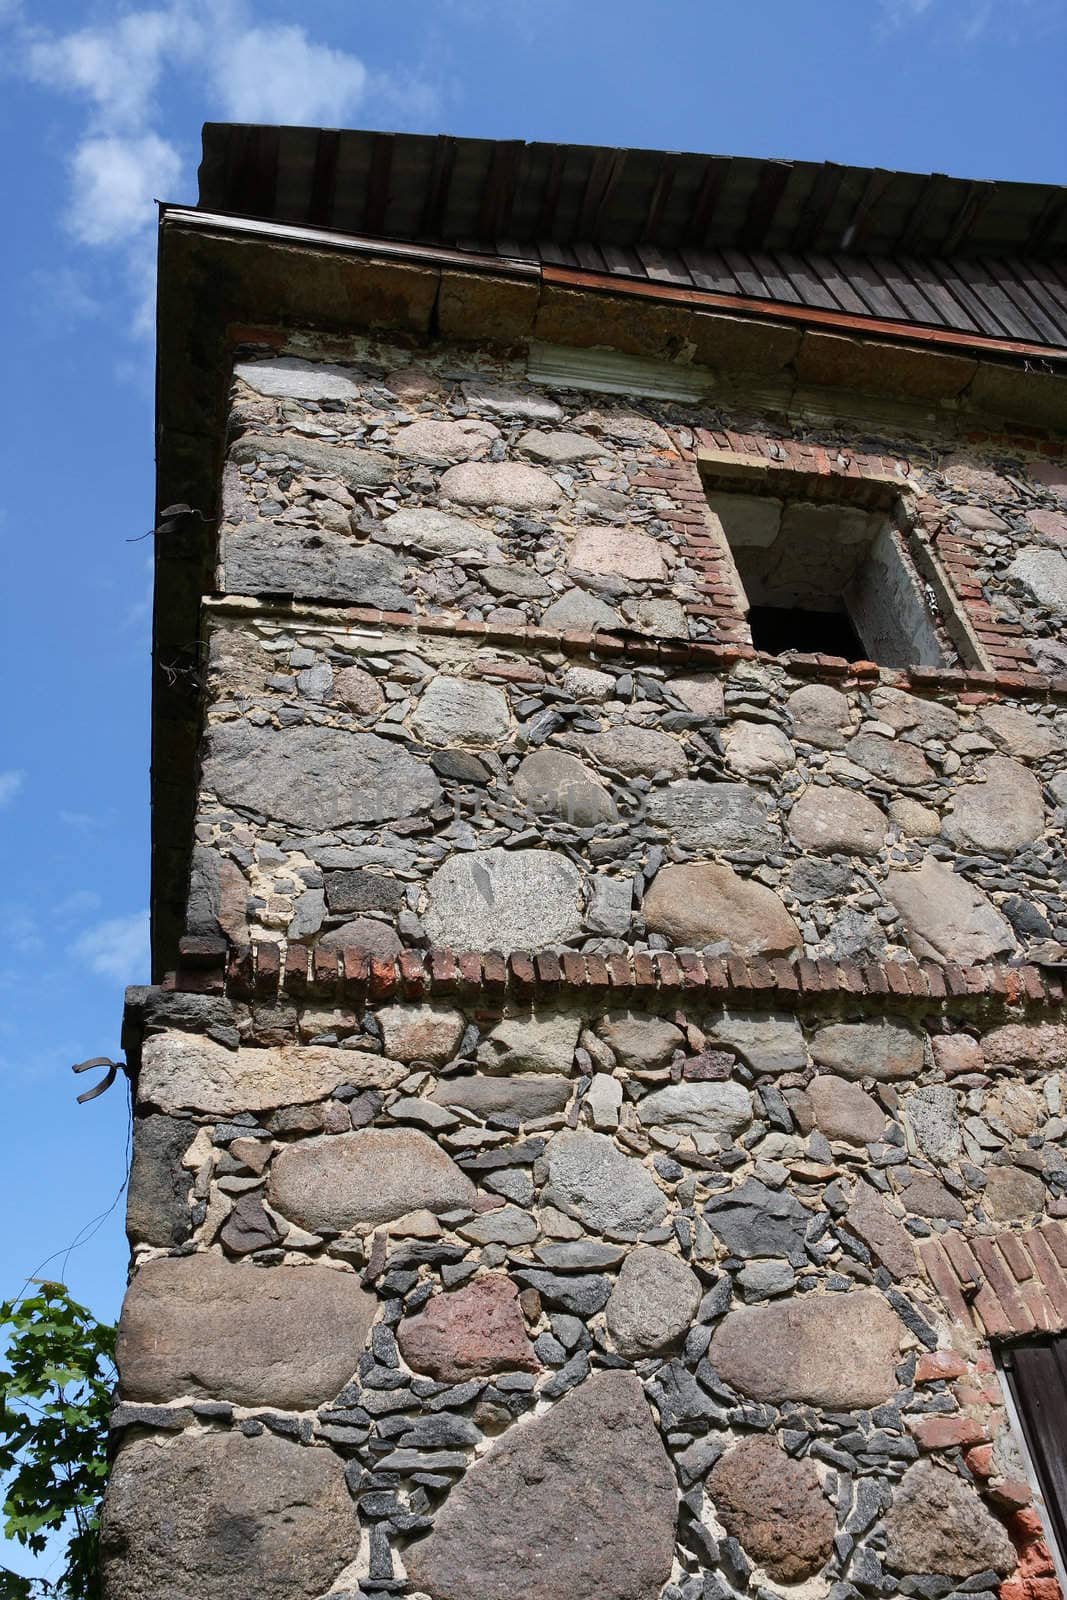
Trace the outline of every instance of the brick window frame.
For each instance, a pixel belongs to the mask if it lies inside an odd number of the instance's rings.
[[[787,478],[793,486],[792,499],[800,485],[810,501],[885,510],[922,492],[905,457],[830,449],[780,436],[696,429],[635,481],[635,486],[656,489],[672,504],[662,515],[680,539],[688,562],[700,575],[696,599],[687,602],[688,614],[712,624],[716,636],[725,642],[752,645],[746,617],[747,602],[731,553],[708,513],[708,485],[729,492],[751,492],[778,497]],[[1030,665],[1029,655],[1009,626],[995,621],[974,577],[980,555],[964,529],[949,528],[947,507],[944,523],[932,532],[917,526],[907,540],[907,553],[936,597],[942,621],[964,671],[1016,672]]]

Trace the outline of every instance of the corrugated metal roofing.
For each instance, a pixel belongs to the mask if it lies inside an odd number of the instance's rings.
[[[1067,188],[987,182],[838,166],[692,154],[341,130],[206,124],[198,204],[205,209],[394,240],[442,244],[470,251],[645,282],[720,293],[1062,348],[1067,345]]]

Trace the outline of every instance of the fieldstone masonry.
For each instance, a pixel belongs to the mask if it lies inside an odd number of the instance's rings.
[[[103,1534],[107,1600],[185,1600],[192,1593],[302,1600],[412,1594],[435,1600],[726,1600],[726,1596],[1050,1600],[1057,1591],[1006,1423],[988,1337],[1067,1323],[1067,1039],[1057,978],[1030,958],[1066,941],[1063,494],[1020,444],[961,447],[932,430],[869,439],[820,423],[538,388],[500,351],[362,339],[320,350],[302,336],[285,352],[246,348],[234,370],[215,591],[204,598],[205,701],[187,935],[178,974],[131,997],[127,1025],[137,1113],[128,1225],[134,1266],[121,1326],[114,1459]],[[936,623],[953,667],[904,670],[753,652],[699,473],[731,460],[892,484],[904,522],[942,572],[987,659],[958,659],[941,608]],[[971,1263],[998,1287],[973,1298]]]

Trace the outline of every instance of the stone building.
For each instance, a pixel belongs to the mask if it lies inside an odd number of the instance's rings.
[[[299,129],[207,127],[199,208],[161,213],[153,787],[155,986],[130,992],[125,1037],[137,1113],[128,1220],[134,1269],[119,1336],[121,1387],[103,1542],[108,1600],[300,1600],[413,1593],[440,1600],[720,1600],[729,1595],[1055,1600],[1065,1504],[1063,1331],[1067,1328],[1067,1029],[1062,1021],[1067,710],[1067,207],[1061,190],[782,163]]]

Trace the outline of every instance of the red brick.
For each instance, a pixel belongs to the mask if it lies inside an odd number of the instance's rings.
[[[988,1431],[970,1416],[928,1415],[908,1420],[908,1425],[923,1449],[938,1450],[981,1443],[988,1438]]]
[[[946,1350],[940,1350],[930,1353],[924,1353],[918,1359],[915,1375],[915,1382],[919,1384],[939,1380],[945,1380],[961,1376],[968,1371],[967,1363],[954,1352]]]

